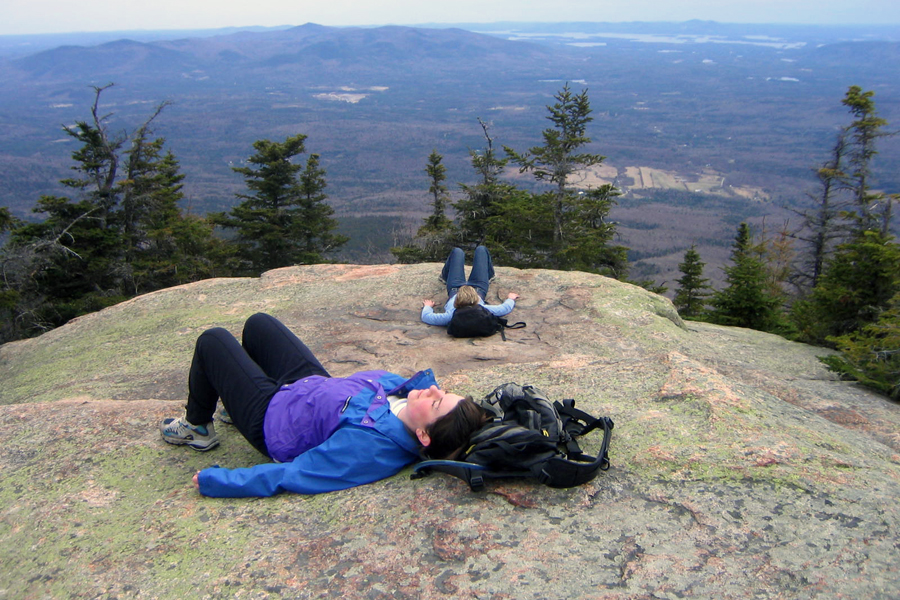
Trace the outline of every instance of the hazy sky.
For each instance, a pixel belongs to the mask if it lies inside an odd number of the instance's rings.
[[[697,19],[739,23],[900,24],[900,3],[896,0],[0,0],[0,35],[147,29],[190,29],[247,26],[299,25],[310,22],[331,26],[512,21],[682,21]]]

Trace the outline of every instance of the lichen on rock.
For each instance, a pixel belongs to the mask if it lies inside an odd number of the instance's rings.
[[[320,265],[279,269],[254,278],[208,280],[150,294],[78,319],[43,336],[0,346],[0,570],[0,598],[235,598],[369,597],[374,598],[639,598],[670,597],[893,598],[900,594],[897,499],[900,486],[900,409],[895,402],[833,378],[816,358],[825,351],[759,332],[681,321],[668,300],[634,286],[586,273],[498,268],[489,300],[521,293],[514,316],[528,327],[483,340],[454,339],[418,321],[422,299],[446,300],[437,264],[417,265]],[[222,446],[207,455],[162,444],[155,426],[162,417],[181,412],[193,342],[202,330],[221,325],[238,335],[243,319],[258,311],[271,312],[300,335],[335,376],[377,367],[408,374],[431,366],[445,388],[480,396],[507,380],[534,384],[554,399],[575,398],[580,408],[615,420],[610,470],[579,489],[554,490],[526,480],[492,483],[480,494],[444,474],[412,481],[406,475],[332,494],[236,500],[202,498],[189,483],[194,471],[215,464],[237,468],[265,460],[230,427],[221,426]],[[600,445],[598,434],[583,441],[588,452]]]

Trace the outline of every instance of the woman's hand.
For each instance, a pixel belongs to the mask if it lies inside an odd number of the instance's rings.
[[[199,490],[199,471],[193,476],[192,480],[194,485],[197,490]]]
[[[434,307],[435,303],[433,300],[427,299],[425,300],[423,300],[423,306],[425,306]]]
[[[519,299],[520,296],[518,294],[511,292],[510,292],[507,297],[509,299],[515,300]]]

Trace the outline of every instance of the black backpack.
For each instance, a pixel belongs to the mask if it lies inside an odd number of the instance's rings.
[[[458,338],[487,337],[500,331],[502,339],[506,340],[505,329],[518,329],[526,326],[525,322],[519,322],[509,326],[507,319],[495,315],[479,304],[461,307],[455,310],[447,327],[447,333],[452,336]]]
[[[498,387],[479,402],[493,419],[472,436],[470,446],[458,460],[427,460],[416,464],[412,479],[423,477],[433,471],[445,472],[465,480],[473,491],[481,491],[487,478],[532,477],[551,487],[558,488],[574,487],[590,481],[609,468],[608,448],[614,423],[609,417],[596,418],[574,407],[574,400],[569,399],[552,403],[534,386],[508,383]],[[585,455],[575,439],[597,428],[605,430],[601,448],[596,457]]]

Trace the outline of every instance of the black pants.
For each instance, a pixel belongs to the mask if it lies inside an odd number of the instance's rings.
[[[211,422],[219,397],[238,431],[259,451],[268,456],[263,430],[265,414],[272,397],[284,385],[310,375],[330,376],[306,345],[279,321],[270,315],[259,313],[249,317],[244,326],[241,345],[225,328],[215,328],[205,331],[197,340],[189,375],[189,391],[186,418],[192,424],[201,425]]]

